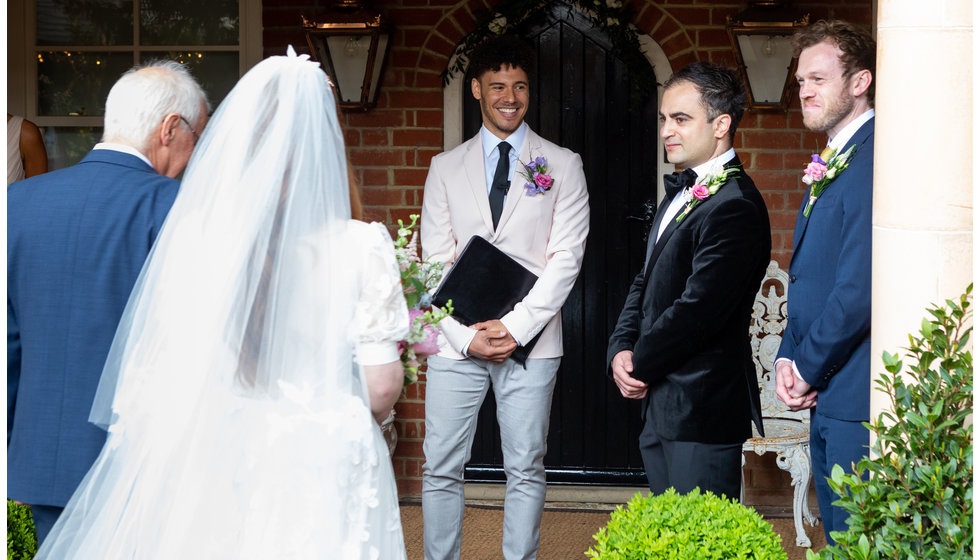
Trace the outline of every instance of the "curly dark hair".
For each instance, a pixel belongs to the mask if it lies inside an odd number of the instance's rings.
[[[700,95],[700,101],[706,112],[709,123],[722,114],[728,114],[731,118],[731,125],[729,129],[729,138],[733,140],[738,126],[744,113],[747,95],[741,80],[734,70],[711,63],[698,61],[687,65],[671,76],[664,84],[665,90],[679,83],[688,82],[695,86]]]
[[[866,32],[854,25],[840,20],[821,20],[798,31],[793,38],[794,57],[798,57],[804,49],[828,40],[841,51],[840,61],[844,69],[844,77],[849,78],[861,70],[868,70],[872,76],[871,83],[867,91],[868,102],[872,108],[874,103],[876,81],[874,77],[876,61],[876,44],[873,38]]]
[[[467,71],[467,82],[474,78],[478,79],[486,72],[495,72],[500,70],[502,66],[509,66],[523,69],[529,76],[534,73],[536,66],[536,54],[529,43],[514,35],[502,35],[488,39],[474,48],[471,54]]]

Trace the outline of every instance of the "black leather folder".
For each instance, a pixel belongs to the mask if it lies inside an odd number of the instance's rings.
[[[472,236],[434,294],[433,305],[442,306],[452,299],[453,312],[452,316],[466,326],[487,320],[499,319],[512,310],[532,289],[538,277],[488,241],[478,236]],[[510,357],[523,366],[540,333],[523,346],[518,346]]]

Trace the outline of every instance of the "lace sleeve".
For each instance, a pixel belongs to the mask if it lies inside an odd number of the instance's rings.
[[[409,327],[409,315],[402,291],[399,272],[392,241],[388,232],[382,224],[376,223],[368,224],[356,223],[353,227],[354,237],[359,239],[361,268],[360,272],[361,284],[358,304],[351,333],[356,346],[356,360],[362,365],[382,364],[398,360],[400,355],[397,343],[407,335]]]

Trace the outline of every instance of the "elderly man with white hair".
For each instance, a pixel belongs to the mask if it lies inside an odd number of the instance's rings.
[[[209,106],[206,94],[184,66],[172,61],[159,61],[129,70],[116,82],[107,97],[103,140],[77,165],[14,183],[7,190],[8,355],[7,372],[7,497],[32,506],[39,539],[43,540],[103,446],[107,434],[87,421],[96,389],[117,326],[133,286],[178,191],[176,176],[182,172],[206,123]]]

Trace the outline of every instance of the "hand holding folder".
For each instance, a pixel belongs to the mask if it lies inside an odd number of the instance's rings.
[[[453,310],[452,316],[465,325],[501,318],[509,312],[530,292],[538,277],[485,239],[474,234],[468,242],[434,294],[433,305],[444,306],[448,300],[452,300]],[[523,346],[518,346],[510,357],[523,366],[540,333]]]

